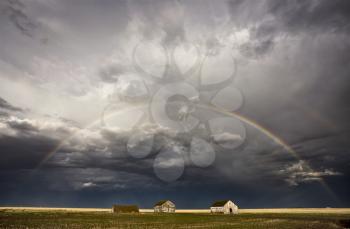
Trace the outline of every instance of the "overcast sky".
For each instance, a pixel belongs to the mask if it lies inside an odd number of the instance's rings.
[[[134,203],[148,209],[159,199],[172,199],[179,208],[206,208],[217,199],[232,199],[240,208],[283,207],[350,207],[350,177],[350,2],[346,0],[299,0],[171,1],[129,1],[11,0],[2,0],[0,7],[0,205],[95,207],[109,207],[115,203]]]

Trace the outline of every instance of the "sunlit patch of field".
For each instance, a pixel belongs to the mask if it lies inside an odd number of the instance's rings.
[[[80,212],[111,212],[111,208],[107,209],[108,208],[62,208],[56,207],[58,208],[50,207],[0,207],[0,211],[31,211],[35,212],[36,211],[61,211]]]
[[[265,213],[263,214],[270,213],[313,213],[317,214],[321,213],[328,214],[350,214],[350,208],[282,208],[276,209],[278,208],[274,209],[241,209],[240,208],[239,213]]]
[[[144,228],[245,228],[313,228],[317,229],[340,228],[350,227],[350,209],[243,209],[239,215],[215,215],[203,212],[209,210],[187,210],[182,213],[160,214],[150,213],[151,209],[143,209],[143,213],[137,214],[117,214],[111,213],[110,209],[48,208],[0,208],[0,228],[51,228],[55,229],[68,228]]]
[[[239,209],[239,213],[242,214],[251,213],[255,214],[262,213],[264,214],[269,213],[313,213],[336,214],[350,214],[350,208],[275,208],[273,209]],[[0,211],[5,210],[9,211],[12,210],[17,211],[17,210],[40,211],[60,211],[83,212],[111,212],[111,208],[70,208],[36,207],[0,207]],[[210,209],[177,209],[175,213],[210,213]],[[140,209],[140,213],[153,213],[153,209]]]

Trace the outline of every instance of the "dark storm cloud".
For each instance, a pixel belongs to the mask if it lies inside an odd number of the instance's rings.
[[[12,111],[11,115],[0,120],[0,144],[1,152],[0,173],[0,182],[7,191],[13,191],[24,185],[40,187],[48,191],[107,191],[129,189],[141,187],[146,188],[156,185],[158,181],[152,174],[152,164],[150,159],[143,160],[136,163],[128,158],[124,152],[127,133],[108,131],[99,131],[85,130],[78,127],[71,121],[50,118],[48,122],[47,117],[38,117],[30,119],[23,119],[19,117]],[[63,140],[66,142],[46,162],[46,158]],[[14,107],[4,100],[3,104],[10,108]],[[11,175],[11,179],[6,178]],[[35,187],[33,190],[39,191]],[[77,136],[70,139],[73,135]]]
[[[285,30],[292,32],[299,32],[303,31],[308,32],[329,32],[349,32],[350,27],[350,17],[349,13],[350,7],[350,2],[341,0],[329,1],[325,0],[305,1],[288,0],[287,2],[283,2],[274,0],[268,0],[267,3],[268,12],[273,14],[276,18],[276,20],[280,20],[284,26]]]
[[[1,13],[7,16],[8,18],[19,31],[25,35],[28,36],[32,37],[34,33],[38,26],[37,25],[27,14],[25,10],[25,4],[21,2],[23,1],[17,0],[6,0],[1,2],[0,5],[0,9]]]
[[[349,103],[343,99],[349,94],[349,81],[348,77],[350,70],[345,63],[349,58],[350,45],[349,41],[349,3],[345,1],[266,1],[233,1],[229,2],[232,23],[239,28],[246,28],[249,32],[249,40],[240,46],[241,53],[248,59],[262,58],[273,59],[282,66],[283,71],[268,72],[268,79],[261,75],[267,74],[253,74],[256,80],[261,76],[266,80],[251,97],[249,89],[244,92],[247,103],[242,112],[260,123],[292,144],[301,159],[282,159],[282,163],[268,162],[269,154],[265,155],[261,158],[254,158],[249,161],[263,161],[261,165],[270,168],[266,171],[273,171],[272,177],[277,173],[286,175],[286,181],[292,185],[306,183],[312,180],[316,180],[323,176],[327,180],[327,176],[348,177],[349,151],[348,131]],[[285,55],[285,60],[277,61],[275,55],[280,53]],[[258,170],[261,175],[259,165],[253,165],[247,171]],[[265,66],[258,64],[260,71],[264,71]],[[244,71],[240,74],[252,74],[253,71]],[[273,95],[278,93],[281,97],[275,99]],[[267,173],[262,173],[265,178],[271,176]],[[285,42],[290,42],[290,45],[281,45]],[[250,142],[246,148],[252,147]],[[348,189],[345,184],[341,187]]]
[[[13,119],[14,120],[8,120],[6,123],[10,128],[15,129],[15,130],[23,133],[24,132],[37,132],[38,130],[38,128],[29,122],[25,120],[21,120],[21,121]]]
[[[346,40],[347,35],[333,33],[329,35],[321,34],[317,35],[319,42],[311,41],[315,38],[302,35],[296,36],[302,40],[301,46],[295,46],[294,50],[293,61],[281,61],[283,68],[292,70],[291,72],[285,71],[269,72],[269,80],[265,81],[265,86],[260,85],[260,92],[251,97],[249,91],[245,92],[246,105],[243,112],[290,143],[302,160],[306,162],[313,169],[314,173],[304,166],[298,166],[301,162],[288,160],[284,162],[286,166],[276,169],[290,178],[285,179],[292,184],[320,179],[313,176],[323,175],[328,180],[327,176],[332,174],[338,177],[347,177],[350,172],[346,169],[349,159],[349,153],[348,130],[349,104],[340,96],[348,93],[348,78],[349,68],[342,63],[348,58],[349,44]],[[266,58],[271,58],[277,51],[266,53]],[[272,94],[279,94],[280,98],[274,98]],[[300,168],[304,168],[304,172],[296,171]],[[267,162],[261,165],[274,165]],[[265,68],[260,66],[260,70]],[[311,71],[310,66],[314,67]]]
[[[113,64],[102,68],[99,72],[99,74],[102,80],[109,83],[113,83],[117,82],[120,75],[124,73],[125,73],[126,70],[125,67],[119,64]]]
[[[350,17],[349,15],[350,5],[348,1],[338,0],[333,1],[321,0],[304,1],[294,0],[288,0],[283,2],[276,0],[265,0],[256,2],[252,1],[237,0],[229,2],[232,21],[239,26],[244,27],[258,23],[262,25],[262,32],[267,28],[265,23],[271,23],[273,20],[277,28],[279,28],[279,32],[303,32],[324,32],[328,30],[335,32],[341,32],[348,31]]]
[[[3,109],[11,111],[22,111],[24,110],[18,107],[13,106],[7,102],[7,101],[0,97],[0,109]]]
[[[1,108],[6,108],[8,112],[5,117],[0,118],[0,139],[1,157],[0,168],[1,170],[22,169],[34,168],[45,156],[45,154],[51,150],[57,143],[57,141],[54,137],[48,136],[39,131],[39,126],[32,120],[20,118],[25,113],[19,112],[24,110],[10,104],[5,100],[1,98]]]
[[[55,175],[55,181],[45,180],[50,187],[59,187],[59,190],[67,190],[71,189],[75,190],[100,188],[108,190],[118,188],[156,185],[160,181],[153,175],[153,161],[150,157],[140,160],[136,160],[130,157],[126,152],[126,145],[131,132],[129,131],[118,131],[103,129],[92,130],[78,127],[75,122],[49,117],[37,117],[29,119],[18,117],[14,111],[9,115],[0,120],[0,146],[2,150],[2,159],[0,165],[1,171],[24,170],[32,171],[29,174],[48,177],[47,174]],[[167,141],[173,140],[169,134],[160,129],[157,144],[167,145]],[[3,104],[10,108],[14,107],[3,99]],[[96,178],[92,178],[87,171],[94,171]],[[40,174],[39,166],[43,167],[46,175]],[[158,151],[160,146],[155,145],[152,155]],[[119,179],[119,174],[124,174],[122,179]],[[63,187],[66,182],[70,183],[67,187]],[[106,174],[111,174],[109,179],[106,178]],[[48,155],[50,155],[49,160],[46,160]],[[53,170],[54,174],[47,171]],[[156,128],[150,131],[158,131]],[[149,180],[145,183],[140,181]]]
[[[274,46],[276,39],[287,36],[294,36],[305,33],[316,36],[323,33],[349,33],[350,25],[350,18],[349,14],[350,6],[349,2],[341,0],[331,1],[324,0],[306,1],[289,0],[285,1],[267,0],[258,2],[237,0],[229,2],[232,23],[236,26],[250,29],[250,41],[242,45],[241,50],[244,55],[252,57],[259,57],[270,51]]]
[[[312,168],[318,169],[331,168],[335,169],[339,172],[345,174],[349,174],[349,170],[348,167],[350,159],[349,150],[349,144],[348,140],[350,136],[350,132],[344,132],[339,134],[328,136],[319,137],[298,142],[298,143],[293,146],[302,158],[310,164]]]
[[[190,135],[177,134],[170,131],[146,126],[145,131],[155,134],[155,144],[149,156],[144,159],[136,159],[129,156],[126,147],[131,131],[119,131],[107,130],[96,131],[76,127],[75,123],[64,121],[50,124],[42,121],[17,118],[12,117],[2,122],[8,126],[7,132],[15,131],[10,135],[2,135],[0,143],[5,152],[2,156],[4,163],[0,165],[3,170],[22,169],[33,169],[40,165],[43,159],[59,145],[62,140],[66,139],[46,163],[42,165],[47,174],[47,169],[68,169],[67,173],[72,170],[76,175],[73,184],[68,187],[63,187],[58,176],[54,183],[60,182],[60,189],[78,188],[79,184],[81,189],[89,188],[91,189],[103,186],[103,189],[115,189],[115,178],[110,182],[104,181],[103,185],[92,179],[80,173],[86,169],[110,171],[107,173],[126,173],[133,177],[148,177],[148,184],[156,186],[161,183],[153,172],[153,158],[165,147],[174,143],[183,145],[185,150],[189,151]],[[190,180],[205,177],[206,183],[218,183],[216,178],[219,174],[223,177],[219,183],[223,184],[228,181],[238,180],[244,183],[263,177],[268,183],[281,182],[289,177],[289,174],[281,174],[277,172],[282,169],[285,162],[290,160],[290,156],[282,153],[279,158],[268,150],[274,147],[268,145],[264,154],[251,141],[245,149],[233,155],[218,149],[217,159],[214,166],[204,169],[195,168],[187,158],[186,161],[186,172],[184,177]],[[131,180],[124,179],[117,182],[121,187],[135,187]],[[264,162],[262,168],[254,164],[252,158]],[[183,184],[181,180],[177,185],[190,185],[185,179]],[[63,175],[65,182],[69,182],[70,176]],[[231,175],[232,171],[240,171],[242,172]],[[258,139],[255,144],[260,144]],[[183,155],[186,159],[189,155]],[[200,184],[196,182],[192,184]]]
[[[24,169],[32,169],[36,167],[45,156],[58,142],[53,139],[42,136],[27,136],[24,134],[18,137],[8,136],[0,136],[0,146],[2,150],[0,166],[1,170]]]

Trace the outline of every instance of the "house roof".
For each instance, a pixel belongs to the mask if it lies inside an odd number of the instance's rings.
[[[228,201],[231,201],[229,200],[219,200],[221,201],[217,201],[212,204],[211,207],[221,207],[225,205]]]
[[[169,200],[160,200],[162,201],[158,201],[154,206],[155,207],[156,206],[160,206],[164,204],[164,203],[168,201],[172,202]]]
[[[136,205],[113,205],[113,209],[114,211],[125,212],[138,212],[139,210],[138,206]]]

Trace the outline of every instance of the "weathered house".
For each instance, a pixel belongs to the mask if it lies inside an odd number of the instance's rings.
[[[138,213],[139,211],[139,207],[136,205],[113,205],[112,210],[113,213]]]
[[[154,212],[166,212],[170,213],[171,212],[175,212],[175,204],[169,200],[164,200],[157,202],[154,206]]]
[[[215,213],[232,214],[237,214],[238,212],[238,206],[234,204],[231,200],[221,200],[223,201],[218,201],[214,202],[210,208],[211,212],[211,213]]]

